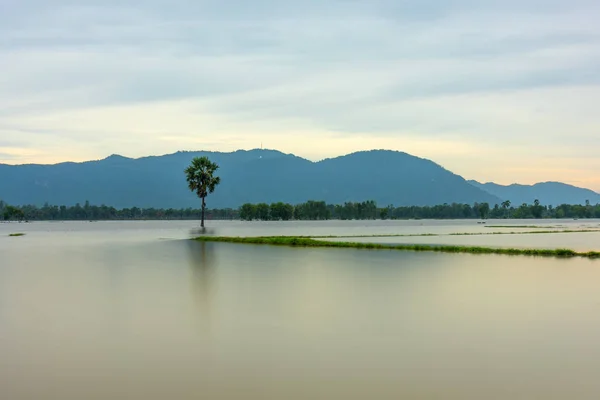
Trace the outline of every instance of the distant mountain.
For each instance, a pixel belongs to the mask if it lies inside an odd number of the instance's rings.
[[[587,199],[592,204],[600,203],[600,194],[588,189],[578,187],[558,182],[545,182],[532,185],[526,185],[514,184],[505,186],[492,183],[488,183],[482,184],[476,181],[469,181],[472,185],[485,191],[503,200],[510,200],[513,206],[517,206],[525,203],[532,204],[536,198],[543,204],[556,206],[562,204],[585,204]]]
[[[102,160],[79,163],[64,163],[53,165],[0,165],[0,198],[12,205],[34,204],[40,206],[46,203],[71,205],[88,201],[93,204],[105,204],[120,208],[132,206],[166,208],[199,207],[199,200],[188,190],[183,172],[193,157],[206,155],[219,164],[218,174],[223,182],[207,200],[208,207],[237,207],[246,202],[272,202],[281,201],[295,204],[309,200],[324,200],[329,203],[342,203],[348,201],[374,200],[380,205],[431,205],[456,202],[461,203],[488,202],[492,204],[499,203],[500,199],[470,184],[463,178],[450,172],[431,161],[400,152],[381,150],[359,152],[340,157],[314,162],[292,155],[271,150],[232,151],[232,153],[210,152],[179,152],[174,154],[133,159],[115,155]]]

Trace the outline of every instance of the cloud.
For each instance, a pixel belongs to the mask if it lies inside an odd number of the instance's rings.
[[[17,156],[13,154],[9,153],[0,152],[0,159],[7,160],[9,161],[17,158]]]
[[[600,101],[600,4],[596,1],[527,0],[523,1],[425,0],[420,2],[392,0],[274,1],[189,1],[5,0],[0,5],[0,147],[0,162],[61,161],[67,159],[97,158],[114,153],[138,156],[187,149],[231,150],[258,146],[262,140],[289,152],[316,159],[362,148],[389,147],[432,158],[459,173],[481,180],[553,180],[559,175],[573,181],[600,175],[597,163],[579,167],[576,177],[568,164],[591,159],[600,122],[593,105]],[[536,168],[559,156],[565,165],[564,171]],[[508,158],[516,164],[509,177],[505,164]]]

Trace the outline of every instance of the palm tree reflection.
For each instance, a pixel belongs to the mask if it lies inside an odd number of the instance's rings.
[[[215,259],[215,251],[213,243],[199,242],[191,240],[188,243],[189,264],[191,272],[191,286],[192,296],[197,306],[200,313],[208,323],[210,319],[210,313],[216,288],[215,283],[216,270]]]

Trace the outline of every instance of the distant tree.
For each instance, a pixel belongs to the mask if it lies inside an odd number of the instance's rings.
[[[510,208],[511,204],[510,200],[507,200],[501,203],[502,208],[505,210],[505,218],[508,218],[508,209]]]
[[[585,203],[585,217],[588,218],[592,218],[593,216],[593,210],[589,200],[586,200]]]
[[[260,203],[256,205],[256,218],[263,221],[267,221],[271,219],[270,216],[270,208],[268,204],[264,203]]]
[[[294,207],[292,205],[283,203],[284,202],[277,202],[279,203],[274,203],[270,205],[270,219],[275,221],[281,220],[286,221],[292,219],[294,211]]]
[[[250,221],[254,220],[256,217],[256,206],[252,204],[248,203],[245,203],[240,209],[240,218],[241,220]]]
[[[382,220],[386,220],[388,218],[389,214],[389,209],[387,208],[382,208],[380,211],[380,219]]]
[[[527,203],[523,203],[520,207],[515,210],[513,214],[513,217],[517,219],[521,219],[532,218],[533,216],[532,211],[532,207],[530,207]]]
[[[304,206],[300,204],[301,205],[296,205],[294,208],[293,215],[293,219],[297,220],[301,220],[304,219]]]
[[[25,217],[25,215],[22,209],[12,206],[8,205],[4,207],[3,215],[3,219],[6,220],[13,220],[11,219],[22,221]]]
[[[205,157],[196,157],[192,160],[191,164],[185,171],[189,189],[197,195],[202,200],[201,215],[201,227],[204,227],[204,221],[206,205],[206,200],[207,195],[214,192],[216,186],[220,184],[220,177],[214,175],[219,167],[216,163],[210,161],[209,158],[204,156]]]
[[[272,203],[270,206],[270,219],[277,221],[285,219],[284,218],[284,203],[280,202],[276,203]]]
[[[543,214],[544,207],[540,205],[540,202],[537,198],[536,200],[535,198],[533,207],[531,207],[531,213],[533,216],[533,217],[537,219],[542,218]]]
[[[482,219],[488,218],[487,217],[490,211],[490,207],[488,203],[482,203],[478,205],[478,211],[481,218]]]

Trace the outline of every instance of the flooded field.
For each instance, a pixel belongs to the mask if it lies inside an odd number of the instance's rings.
[[[600,384],[596,375],[600,367],[599,260],[545,258],[344,249],[311,249],[195,242],[187,239],[197,234],[197,222],[63,222],[0,225],[0,399],[266,399],[366,399],[431,398],[442,399],[594,399],[600,397]],[[213,234],[227,236],[309,235],[379,235],[434,234],[439,236],[343,239],[383,242],[444,244],[452,242],[517,247],[565,247],[581,250],[599,250],[600,233],[570,233],[454,236],[450,233],[480,233],[546,230],[587,230],[600,228],[600,221],[489,221],[484,225],[471,221],[378,221],[277,223],[209,222]],[[8,237],[20,231],[26,236]],[[495,228],[485,225],[513,226]]]

